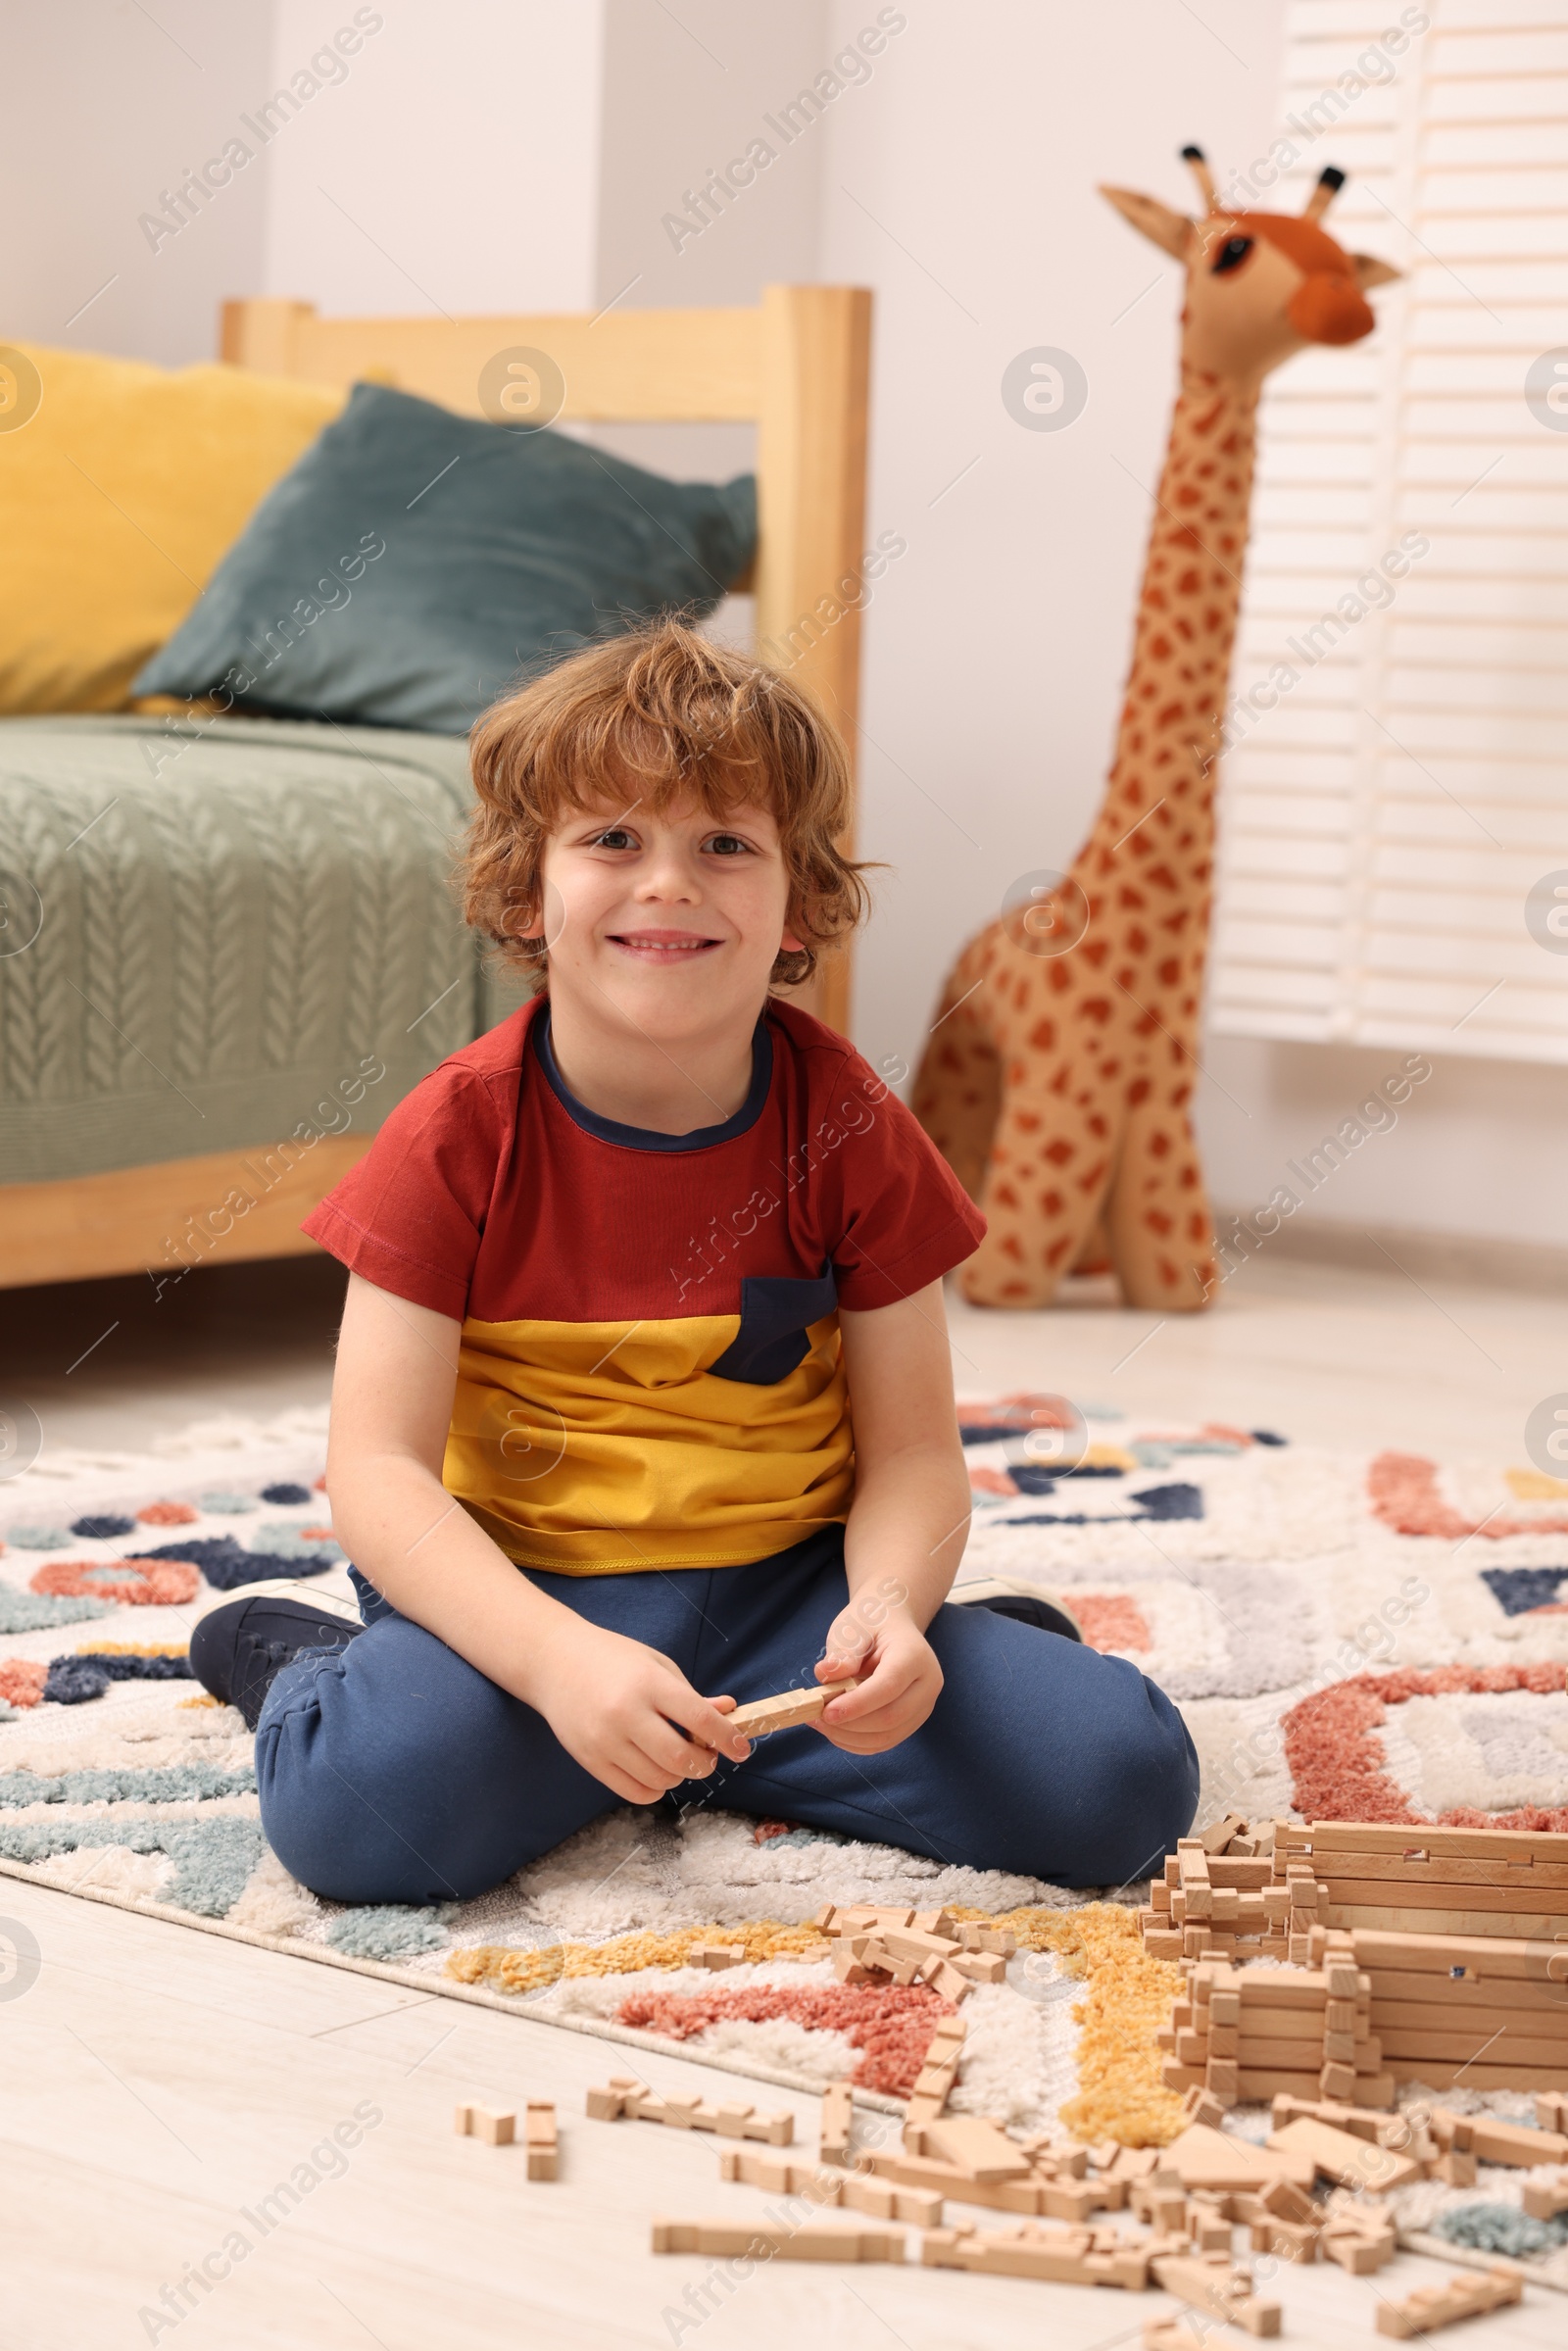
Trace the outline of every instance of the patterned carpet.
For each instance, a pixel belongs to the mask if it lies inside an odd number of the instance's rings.
[[[942,2004],[930,1991],[840,1987],[809,1918],[823,1901],[880,1900],[1009,1921],[1020,1942],[1005,1983],[975,1991],[956,2106],[1046,2130],[1064,2120],[1086,2136],[1164,2137],[1175,2116],[1148,2036],[1175,1972],[1144,1959],[1129,1929],[1139,1888],[1107,1888],[1104,1902],[1014,1876],[953,1868],[779,1823],[619,1810],[504,1886],[467,1905],[349,1909],[318,1900],[286,1876],[260,1835],[249,1739],[236,1713],[208,1702],[181,1672],[190,1624],[212,1592],[263,1574],[311,1574],[347,1589],[322,1492],[324,1414],[298,1413],[271,1424],[201,1423],[143,1456],[58,1452],[0,1486],[0,1871],[180,1922],[645,2046],[679,2042],[686,2055],[802,2087],[852,2075],[874,2103],[906,2092]],[[1507,1464],[1313,1453],[1265,1431],[1137,1426],[1092,1409],[1083,1429],[1060,1431],[1055,1399],[1018,1398],[961,1408],[978,1516],[963,1575],[1011,1575],[1063,1591],[1096,1646],[1133,1658],[1181,1702],[1204,1762],[1203,1812],[1503,1820],[1568,1829],[1568,1487]],[[713,1976],[686,1957],[715,1931],[747,1950],[746,1963]]]

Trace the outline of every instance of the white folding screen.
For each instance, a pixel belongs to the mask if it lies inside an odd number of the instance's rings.
[[[1264,391],[1255,505],[1222,784],[1219,887],[1208,1021],[1221,1032],[1568,1062],[1568,0],[1436,0],[1402,10],[1371,0],[1296,0],[1289,20],[1284,145],[1227,181],[1215,157],[1223,201],[1294,213],[1328,163],[1352,174],[1325,222],[1346,246],[1388,260],[1407,274],[1372,297],[1381,323],[1364,344],[1299,354]]]

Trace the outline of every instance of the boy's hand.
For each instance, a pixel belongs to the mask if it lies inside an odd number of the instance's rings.
[[[579,1621],[550,1662],[550,1695],[533,1699],[560,1740],[580,1765],[626,1802],[649,1805],[685,1779],[709,1776],[722,1754],[739,1761],[751,1754],[750,1741],[728,1728],[723,1718],[736,1705],[732,1696],[702,1698],[668,1657],[642,1642]]]
[[[869,1631],[853,1603],[828,1630],[827,1653],[815,1669],[819,1682],[838,1680],[854,1675],[862,1676],[858,1689],[831,1701],[816,1727],[837,1747],[853,1753],[878,1753],[903,1741],[926,1721],[943,1687],[943,1672],[923,1633],[904,1611],[892,1608],[878,1627]]]

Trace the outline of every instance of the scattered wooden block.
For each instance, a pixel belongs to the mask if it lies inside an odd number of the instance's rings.
[[[1141,2218],[1155,2230],[1175,2233],[1186,2229],[1189,2214],[1188,2198],[1176,2175],[1155,2173],[1135,2184],[1130,2194],[1130,2204],[1135,2216]]]
[[[1001,1953],[981,1950],[967,1951],[960,1949],[947,1964],[959,1975],[974,1983],[993,1984],[1004,1984],[1006,1977],[1006,1960]]]
[[[1027,2227],[1005,2231],[940,2229],[925,2231],[920,2244],[921,2264],[966,2270],[972,2273],[1143,2290],[1148,2284],[1149,2248],[1117,2237],[1112,2231],[1052,2230]]]
[[[1315,2170],[1338,2184],[1380,2194],[1407,2184],[1421,2176],[1419,2162],[1321,2122],[1302,2117],[1270,2133],[1268,2148],[1307,2159]]]
[[[513,2143],[514,2137],[515,2110],[495,2110],[470,2102],[457,2105],[455,2112],[455,2130],[460,2134],[474,2135],[489,2144],[497,2146]]]
[[[1257,2200],[1262,2207],[1275,2218],[1300,2225],[1314,2225],[1320,2217],[1311,2197],[1291,2182],[1281,2179],[1270,2181],[1260,2192]]]
[[[1146,2320],[1143,2336],[1144,2351],[1214,2351],[1208,2339],[1209,2330],[1197,2327],[1186,2320],[1164,2317]]]
[[[1395,2257],[1397,2240],[1392,2221],[1359,2208],[1332,2210],[1321,2230],[1320,2249],[1323,2255],[1353,2275],[1371,2275]]]
[[[951,1935],[967,1951],[1001,1954],[1005,1959],[1016,1952],[1016,1936],[1011,1929],[995,1927],[975,1922],[953,1922],[950,1918],[947,1926],[933,1929],[935,1933]],[[947,1913],[921,1915],[948,1918]]]
[[[753,2221],[654,2219],[650,2243],[653,2252],[730,2256],[762,2255],[775,2259],[851,2263],[905,2261],[906,2241],[900,2231],[859,2224],[841,2226],[811,2222],[796,2226],[764,2219]]]
[[[1554,2180],[1531,2181],[1525,2183],[1522,2190],[1522,2205],[1527,2215],[1539,2220],[1547,2221],[1568,2210],[1568,2170],[1559,2171]]]
[[[1381,2301],[1376,2316],[1376,2331],[1400,2339],[1421,2335],[1463,2319],[1484,2314],[1521,2300],[1521,2279],[1514,2272],[1495,2269],[1484,2273],[1460,2272],[1451,2280],[1415,2289],[1398,2302]]]
[[[1253,2251],[1303,2264],[1315,2262],[1319,2251],[1320,2231],[1317,2227],[1275,2219],[1265,2212],[1260,2214],[1250,2225],[1250,2244]]]
[[[708,1942],[692,1946],[686,1956],[686,1964],[712,1970],[721,1970],[746,1963],[745,1949],[716,1942]]]
[[[1183,2101],[1183,2113],[1189,2125],[1198,2124],[1218,2130],[1222,2123],[1224,2111],[1204,2088],[1195,2086],[1185,2093]]]
[[[960,1927],[945,1907],[938,1910],[914,1913],[909,1924],[916,1930],[949,1939],[956,1938],[961,1939],[970,1934],[997,1933],[1002,1931],[980,1928],[977,1924]]]
[[[558,2178],[559,2146],[557,2117],[554,2102],[547,2100],[528,2100],[524,2110],[524,2137],[527,2178],[531,2180],[551,2181]]]
[[[1536,2122],[1539,2129],[1568,2134],[1568,2093],[1561,2091],[1544,2091],[1537,2094],[1535,2105]]]
[[[607,2088],[587,2090],[586,2110],[591,2119],[609,2120],[633,2119],[780,2145],[793,2142],[794,2117],[787,2109],[760,2115],[752,2106],[731,2101],[711,2106],[691,2093],[656,2095],[631,2077],[613,2077]]]
[[[726,1719],[728,1727],[754,1739],[780,1730],[817,1721],[831,1699],[858,1687],[858,1677],[808,1688],[796,1689],[737,1707]]]
[[[853,2119],[853,2092],[849,2081],[830,2083],[823,2092],[819,2135],[820,2158],[823,2162],[840,2166],[847,2165]]]
[[[1001,2181],[982,2181],[951,2164],[905,2149],[862,2151],[857,2161],[863,2172],[967,2203],[1030,2217],[1039,2217],[1043,2210],[1043,2198],[1054,2183],[1033,2173]]]
[[[1568,2161],[1568,2136],[1553,2131],[1503,2123],[1486,2112],[1464,2117],[1438,2107],[1429,2118],[1433,2135],[1446,2150],[1451,2146],[1473,2154],[1482,2162],[1520,2167]]]
[[[590,2119],[612,2120],[620,2119],[627,2113],[629,2100],[643,2092],[646,2085],[634,2077],[617,2076],[612,2078],[607,2087],[589,2087],[586,2096],[586,2113]]]
[[[874,2217],[927,2227],[940,2227],[943,2219],[943,2197],[936,2191],[906,2186],[861,2174],[848,2174],[841,2200],[847,2205]]]
[[[789,2195],[802,2196],[822,2206],[846,2206],[879,2219],[938,2226],[942,2217],[942,2197],[934,2192],[900,2185],[862,2174],[826,2166],[795,2163],[779,2155],[737,2148],[719,2152],[719,2178]]]
[[[1271,2145],[1266,2151],[1206,2125],[1191,2125],[1161,2154],[1160,2162],[1177,2176],[1184,2189],[1254,2189],[1283,2177],[1303,2188],[1310,2188],[1314,2175],[1313,2161],[1304,2151]]]
[[[1026,2154],[995,2124],[975,2116],[945,2116],[923,2128],[928,2151],[937,2160],[951,2164],[973,2180],[991,2183],[1025,2177],[1032,2168]]]
[[[850,1984],[860,1984],[870,1981],[870,1972],[849,1939],[841,1937],[835,1940],[830,1957],[835,1974],[840,1982]]]
[[[1242,2265],[1210,2263],[1190,2255],[1156,2255],[1150,2264],[1157,2284],[1191,2306],[1227,2323],[1238,2324],[1256,2336],[1274,2336],[1281,2332],[1282,2315],[1280,2303],[1255,2297],[1250,2275]]]

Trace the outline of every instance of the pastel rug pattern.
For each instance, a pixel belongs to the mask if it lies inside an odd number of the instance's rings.
[[[809,1918],[824,1900],[894,1902],[1010,1921],[1020,1944],[1004,1983],[975,1990],[956,2105],[1052,2129],[1062,2106],[1088,2135],[1164,2136],[1175,2110],[1158,2084],[1150,2033],[1172,1985],[1128,1934],[1136,1887],[1100,1902],[1017,1876],[943,1865],[771,1821],[620,1808],[510,1883],[466,1905],[347,1909],[320,1901],[289,1878],[261,1837],[249,1737],[237,1715],[192,1689],[183,1660],[192,1622],[217,1594],[256,1576],[313,1574],[330,1591],[349,1589],[321,1486],[325,1415],[297,1412],[272,1423],[199,1423],[144,1456],[55,1452],[0,1488],[0,1871],[462,1997],[528,2008],[568,2028],[668,2047],[769,2080],[814,2084],[851,2074],[870,2096],[901,2096],[942,2003],[839,1986]],[[1506,1818],[1568,1826],[1568,1489],[1502,1461],[1437,1464],[1396,1452],[1358,1457],[1307,1451],[1267,1429],[1134,1425],[1094,1409],[1076,1432],[1060,1426],[1059,1398],[1021,1396],[967,1405],[961,1415],[977,1516],[962,1576],[998,1575],[1061,1593],[1096,1647],[1131,1658],[1180,1700],[1204,1763],[1203,1814],[1348,1811],[1389,1820]],[[689,1955],[715,1935],[745,1952],[715,1977]]]

